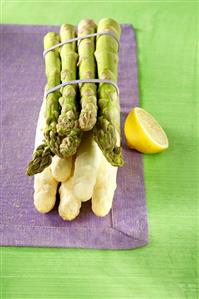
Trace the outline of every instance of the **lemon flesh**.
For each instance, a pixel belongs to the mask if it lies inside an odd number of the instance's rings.
[[[152,115],[145,111],[144,109],[136,107],[129,113],[125,121],[124,130],[125,135],[128,146],[137,150],[143,153],[157,153],[163,151],[168,148],[168,139],[166,134],[159,124],[152,116]]]

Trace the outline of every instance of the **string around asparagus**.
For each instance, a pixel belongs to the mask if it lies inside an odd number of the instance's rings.
[[[47,95],[55,91],[60,89],[62,87],[69,85],[81,84],[86,83],[96,83],[100,84],[101,83],[105,83],[113,85],[115,87],[118,94],[119,96],[119,88],[117,84],[112,80],[104,79],[98,79],[92,78],[94,79],[82,79],[67,81],[60,84],[56,86],[45,91],[45,97],[49,96]],[[55,45],[43,51],[43,58],[49,52],[55,49],[56,48],[66,44],[71,43],[75,41],[79,41],[79,42],[84,39],[97,36],[108,35],[112,37],[117,41],[118,45],[118,49],[119,49],[120,43],[114,33],[110,32],[98,32],[96,33],[88,34],[88,35],[77,37],[58,43]]]
[[[83,36],[77,37],[58,43],[55,45],[43,51],[43,56],[44,58],[46,54],[51,51],[58,47],[60,47],[65,44],[71,43],[76,41],[80,41],[84,39],[97,36],[108,35],[112,37],[117,41],[118,45],[118,51],[119,49],[120,43],[118,39],[117,38],[114,33],[110,32],[96,32],[98,33],[94,33]]]
[[[68,85],[72,85],[86,83],[105,83],[113,85],[115,87],[118,94],[119,96],[119,88],[117,84],[112,80],[104,79],[76,79],[78,80],[73,80],[64,82],[56,86],[45,91],[45,97],[49,96],[47,95],[55,91],[60,89],[60,88],[65,86]]]

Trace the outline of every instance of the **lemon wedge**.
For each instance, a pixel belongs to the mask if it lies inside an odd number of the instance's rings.
[[[124,130],[125,135],[128,147],[135,149],[140,152],[145,153],[157,153],[163,151],[167,149],[169,145],[167,135],[156,120],[152,116],[152,115],[147,112],[143,109],[136,106],[128,115],[125,121]]]

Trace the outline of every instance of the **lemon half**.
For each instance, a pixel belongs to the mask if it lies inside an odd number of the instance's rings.
[[[157,153],[163,151],[167,149],[169,145],[168,139],[166,134],[159,124],[152,116],[152,115],[147,112],[141,108],[135,107],[128,115],[125,121],[124,130],[125,135],[127,143],[129,147],[137,150],[143,153]]]

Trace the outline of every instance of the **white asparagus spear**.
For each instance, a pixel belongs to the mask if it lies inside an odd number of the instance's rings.
[[[44,98],[40,109],[40,110],[37,124],[35,136],[35,149],[43,142],[44,138],[43,129],[45,125],[44,108],[45,110],[45,100]]]
[[[115,190],[117,186],[116,182],[117,174],[118,167],[113,166],[108,162],[104,156],[102,156],[100,165],[97,174],[97,178],[96,183],[94,187],[92,198],[92,209],[95,214],[96,215],[102,217],[106,216],[109,212],[112,206],[113,199]]]
[[[93,191],[94,186],[96,182],[97,170],[99,167],[101,155],[101,152],[98,146],[94,140],[91,133],[85,133],[81,144],[77,152],[77,154],[75,164],[73,183],[73,190],[74,194],[79,200],[83,202],[88,200],[91,199]]]
[[[46,167],[43,172],[36,174],[34,180],[34,203],[35,207],[39,212],[43,213],[47,213],[52,210],[55,204],[56,200],[56,195],[58,183],[53,177],[51,171],[50,167]]]
[[[60,198],[60,202],[58,210],[59,211],[59,215],[65,220],[69,220],[70,221],[76,218],[79,214],[81,206],[81,204],[80,200],[75,197],[72,190],[73,184],[73,177],[70,177],[68,180],[62,183],[59,189]]]
[[[50,211],[54,207],[56,200],[56,195],[58,183],[53,177],[52,175],[50,166],[46,168],[45,168],[43,172],[39,173],[34,176],[34,203],[35,207],[38,211],[42,213],[46,213]],[[43,100],[43,102],[40,111],[36,130],[35,141],[35,148],[41,144],[43,140],[43,129],[45,120],[44,115],[44,107],[45,105]]]
[[[62,182],[66,181],[70,176],[71,175],[72,163],[72,157],[68,157],[67,159],[63,159],[55,155],[52,159],[52,162],[50,166],[52,173],[53,176],[57,181]]]

